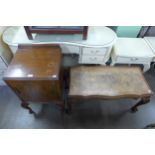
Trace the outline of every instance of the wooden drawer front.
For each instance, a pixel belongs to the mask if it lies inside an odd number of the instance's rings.
[[[20,98],[26,100],[26,101],[39,102],[49,102],[55,100],[61,100],[61,97],[62,95],[59,88],[60,88],[56,80],[55,82],[52,81],[6,81],[7,83]]]
[[[81,58],[82,62],[82,63],[95,64],[99,64],[97,63],[101,64],[99,63],[104,63],[104,57],[102,56],[82,56],[82,60]]]
[[[145,58],[131,57],[133,58],[129,57],[117,57],[117,62],[120,63],[118,62],[122,63],[121,62],[125,63],[123,62],[128,63],[143,63],[141,64],[146,63],[153,61],[152,60],[152,58]]]
[[[105,55],[108,49],[106,48],[83,48],[83,54],[86,55]]]

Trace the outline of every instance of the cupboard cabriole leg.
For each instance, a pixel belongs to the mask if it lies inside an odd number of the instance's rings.
[[[60,109],[62,113],[63,113],[65,109],[64,102],[63,102],[61,106],[60,104]]]
[[[67,107],[66,112],[67,114],[71,114],[72,110],[72,108],[70,100],[68,98],[67,103]]]

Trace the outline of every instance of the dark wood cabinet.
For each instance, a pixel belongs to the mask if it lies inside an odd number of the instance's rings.
[[[17,95],[21,100],[22,101],[22,105],[27,105],[28,107],[28,102],[47,103],[53,102],[59,105],[60,105],[62,109],[64,107],[63,100],[63,85],[61,63],[61,52],[59,46],[39,46],[41,47],[28,45],[26,46],[19,46],[19,47],[3,78],[4,80],[7,84]]]

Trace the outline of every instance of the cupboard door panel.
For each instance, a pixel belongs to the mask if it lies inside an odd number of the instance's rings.
[[[55,100],[61,100],[62,94],[60,93],[62,93],[60,89],[59,82],[55,81],[35,81],[31,80],[33,81],[7,81],[8,85],[13,89],[20,98],[27,101],[38,102],[49,102]]]

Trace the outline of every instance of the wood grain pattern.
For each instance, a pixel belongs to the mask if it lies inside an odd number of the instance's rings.
[[[51,46],[43,47],[45,46],[40,47],[34,46],[24,46],[23,49],[20,45],[20,47],[17,51],[15,56],[11,62],[4,76],[4,79],[24,79],[28,80],[43,79],[48,79],[57,80],[59,77],[59,73],[61,61],[61,55],[60,48],[57,46]]]
[[[20,45],[16,53],[5,74],[3,79],[8,85],[16,94],[21,100],[22,104],[27,105],[27,109],[31,110],[28,106],[27,102],[29,102],[48,103],[53,101],[57,104],[61,105],[62,107],[64,106],[63,101],[63,90],[62,92],[63,83],[61,69],[61,52],[59,46],[44,46]]]
[[[96,67],[98,66],[92,67],[81,66],[79,67],[73,67],[71,70],[71,75],[69,95],[71,97],[93,97],[97,98],[97,97],[106,99],[129,98],[141,98],[149,96],[153,93],[152,92],[144,78],[141,71],[138,67],[101,67],[103,66]]]
[[[24,80],[6,80],[6,82],[12,89],[17,95],[20,99],[25,101],[32,102],[36,102],[41,103],[39,102],[45,103],[60,100],[62,100],[62,89],[60,84],[59,81],[43,80],[36,80],[32,81]]]

